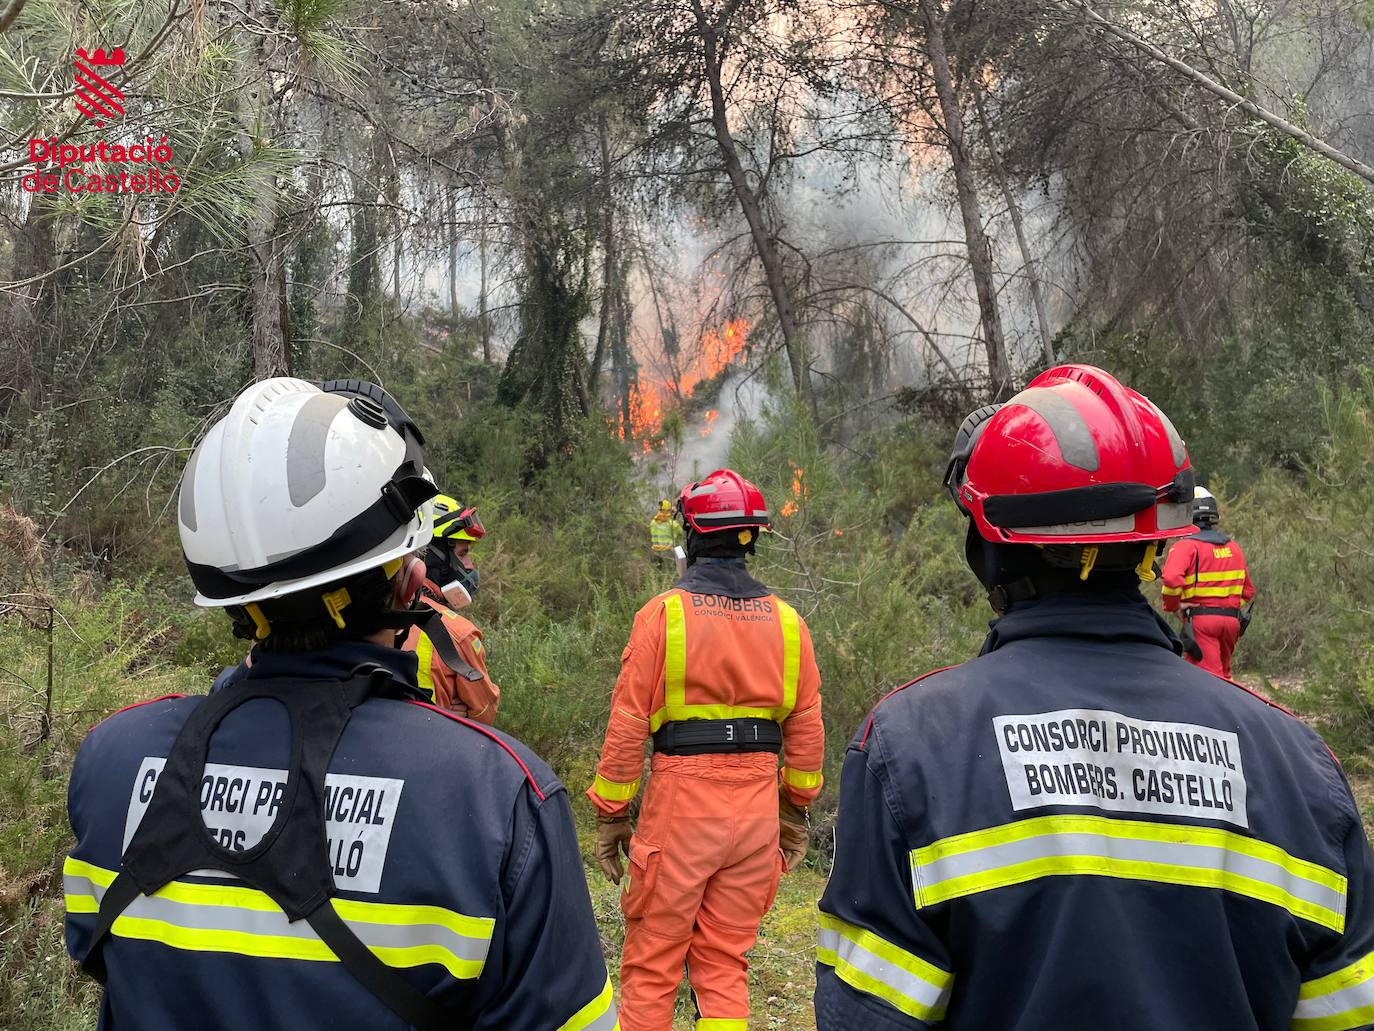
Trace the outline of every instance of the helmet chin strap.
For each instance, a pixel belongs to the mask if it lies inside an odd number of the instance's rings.
[[[1099,545],[1071,543],[1045,546],[1000,543],[987,541],[977,531],[976,524],[969,520],[965,544],[966,562],[986,589],[989,604],[998,615],[1004,615],[1013,604],[1052,594],[1081,593],[1085,590],[1124,588],[1155,578],[1153,566],[1159,542],[1115,542]]]

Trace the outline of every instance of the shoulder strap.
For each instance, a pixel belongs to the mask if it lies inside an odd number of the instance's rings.
[[[420,624],[420,629],[430,641],[435,652],[452,672],[472,682],[483,680],[483,674],[463,659],[452,639],[442,615],[437,609]]]
[[[102,945],[117,919],[140,894],[151,896],[172,881],[192,871],[206,869],[230,873],[275,901],[292,922],[305,919],[354,977],[403,1019],[423,1031],[437,1031],[446,1024],[440,1008],[363,944],[335,912],[331,900],[336,891],[330,867],[324,813],[324,784],[328,765],[354,709],[374,692],[374,682],[390,676],[382,669],[344,681],[249,680],[208,696],[192,713],[177,736],[156,783],[149,805],[122,858],[122,868],[100,902],[95,930],[80,965],[103,984],[106,974]],[[261,840],[244,851],[229,850],[210,837],[201,814],[199,787],[204,773],[211,736],[228,714],[252,699],[272,698],[287,708],[291,730],[291,755],[281,809]]]

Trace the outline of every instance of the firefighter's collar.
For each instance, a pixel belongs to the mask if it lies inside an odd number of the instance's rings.
[[[1175,634],[1138,591],[1122,590],[1096,594],[1052,595],[1015,603],[1007,614],[989,623],[990,631],[979,654],[984,654],[1018,640],[1049,637],[1083,638],[1115,642],[1130,641],[1153,644],[1181,654],[1182,646]]]
[[[674,586],[690,593],[722,595],[733,598],[751,598],[764,597],[770,593],[764,585],[749,574],[744,559],[738,558],[698,557]]]
[[[414,653],[365,641],[337,642],[324,650],[304,654],[282,655],[263,654],[260,649],[254,649],[251,667],[241,664],[216,682],[217,689],[248,679],[282,678],[305,679],[348,679],[359,666],[378,666],[386,670],[399,684],[413,687],[417,681],[418,661]]]

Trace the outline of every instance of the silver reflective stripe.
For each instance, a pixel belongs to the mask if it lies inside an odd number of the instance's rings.
[[[179,513],[181,522],[194,533],[198,528],[195,500],[195,479],[197,466],[201,451],[199,446],[193,453],[183,473],[179,497]]]
[[[330,430],[336,416],[350,402],[340,395],[320,393],[309,398],[296,414],[289,432],[286,457],[288,489],[291,502],[298,509],[322,492],[326,482],[325,453]]]
[[[922,1012],[933,1013],[943,1008],[949,996],[949,984],[933,984],[872,953],[858,943],[836,931],[822,927],[819,936],[820,962],[832,966],[843,964],[917,1004]],[[826,954],[833,954],[837,962],[830,962]],[[897,999],[888,999],[895,1004]]]
[[[1079,411],[1070,400],[1058,391],[1047,387],[1025,389],[1007,401],[1004,410],[1016,406],[1027,408],[1039,415],[1052,432],[1064,461],[1088,472],[1096,471],[1099,466],[1098,451],[1090,429]]]
[[[983,873],[1051,857],[1087,856],[1227,872],[1277,887],[1287,895],[1337,913],[1344,913],[1345,894],[1307,879],[1275,862],[1212,845],[1121,837],[1098,834],[1058,832],[997,844],[919,864],[923,891],[959,877]]]
[[[586,1025],[584,1031],[612,1031],[618,1026],[618,1014],[616,1008],[613,1003],[605,1012],[591,1023]]]

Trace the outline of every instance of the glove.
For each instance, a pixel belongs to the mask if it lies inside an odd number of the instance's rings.
[[[780,847],[784,855],[786,871],[790,873],[799,867],[805,858],[809,845],[809,810],[796,806],[780,795],[779,800],[779,815]]]
[[[603,873],[610,882],[619,884],[625,875],[620,853],[628,857],[630,853],[630,841],[633,829],[628,815],[611,817],[598,813],[596,832],[595,857]]]
[[[1191,624],[1191,619],[1185,616],[1182,626],[1180,637],[1182,642],[1185,654],[1196,661],[1201,661],[1204,655],[1203,651],[1197,640]]]

